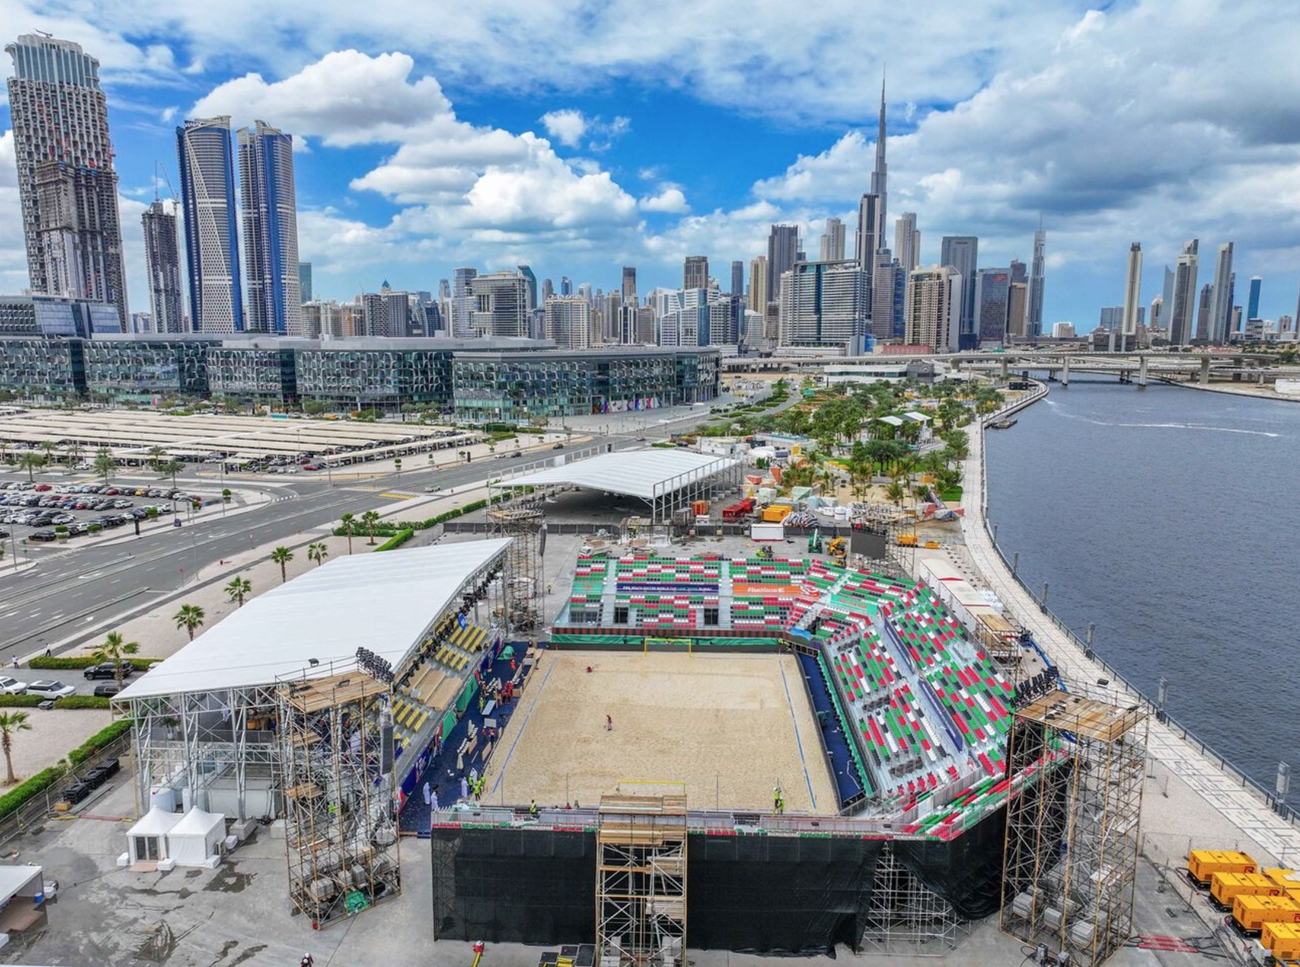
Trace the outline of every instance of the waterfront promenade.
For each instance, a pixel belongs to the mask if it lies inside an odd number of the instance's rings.
[[[1152,762],[1142,812],[1149,847],[1158,841],[1156,861],[1179,866],[1187,848],[1242,848],[1261,862],[1300,866],[1300,827],[1272,811],[1263,793],[1169,724],[1151,714],[1148,750]],[[972,424],[963,482],[965,515],[962,525],[966,547],[980,580],[996,593],[1014,619],[1027,628],[1069,685],[1100,690],[1098,683],[1103,680],[1114,701],[1140,703],[1150,708],[1150,703],[1103,665],[1085,656],[1083,645],[1042,608],[1033,594],[1014,576],[995,546],[987,525],[983,429]]]

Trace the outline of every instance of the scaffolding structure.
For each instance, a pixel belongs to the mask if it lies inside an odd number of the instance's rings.
[[[256,817],[265,818],[279,815],[279,756],[273,723],[277,708],[276,688],[257,685],[208,691],[193,691],[128,700],[127,712],[134,721],[133,740],[137,804],[142,813],[147,811],[157,790],[173,789],[182,804],[230,814],[239,822]]]
[[[601,967],[679,967],[685,963],[687,883],[687,800],[684,795],[613,795],[601,797],[597,835],[596,912],[596,949]]]
[[[1145,712],[1137,705],[1127,707],[1054,689],[1016,712],[1008,745],[1012,774],[1029,770],[1037,779],[1009,801],[1004,857],[1003,903],[1000,921],[1002,930],[1032,945],[1046,944],[1059,960],[1096,967],[1108,958],[1131,934],[1140,840],[1139,826],[1148,725]]]
[[[969,933],[970,924],[959,916],[954,908],[898,861],[892,842],[885,842],[876,866],[861,945],[864,953],[909,956],[945,957]]]
[[[524,497],[491,508],[488,513],[493,535],[512,539],[506,555],[503,589],[504,625],[515,635],[533,634],[541,628],[544,575],[542,561],[545,539],[543,506],[540,499]]]
[[[292,902],[316,927],[328,925],[401,893],[396,811],[393,798],[392,722],[389,710],[391,688],[350,661],[330,665],[323,677],[290,676],[279,681],[279,713],[286,821],[286,839],[289,887]]]

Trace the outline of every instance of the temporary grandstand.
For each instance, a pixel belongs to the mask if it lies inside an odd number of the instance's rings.
[[[684,675],[712,673],[716,661],[700,662],[697,656],[795,655],[805,699],[815,711],[821,748],[801,746],[810,770],[829,767],[837,801],[809,813],[718,800],[709,809],[687,788],[687,946],[795,952],[823,951],[837,943],[887,952],[942,953],[961,937],[966,923],[998,909],[1006,801],[1035,793],[1032,768],[1008,771],[1007,741],[1019,692],[927,585],[812,560],[659,557],[636,550],[625,557],[580,557],[571,593],[552,630],[551,648],[579,651],[587,671],[605,675],[602,653],[680,653]],[[602,815],[585,802],[542,807],[535,823],[518,824],[518,814],[500,806],[440,813],[433,818],[434,922],[438,936],[556,943],[593,934],[590,877]],[[699,741],[711,742],[706,711],[673,722],[682,733],[705,726]],[[546,857],[546,862],[513,861],[502,879],[491,872],[502,855]],[[546,693],[544,677],[533,701],[568,702],[573,690]],[[507,923],[498,914],[503,909],[529,909],[529,917]],[[662,782],[681,778],[663,771],[640,778]],[[640,790],[624,783],[601,794]],[[551,840],[530,845],[526,837],[541,833]],[[511,799],[529,795],[516,781]],[[507,728],[502,743],[518,743]]]
[[[394,720],[397,793],[404,796],[414,787],[420,757],[440,733],[455,723],[479,685],[472,674],[495,637],[494,616],[501,614],[500,581],[510,540],[489,540],[338,558],[254,599],[124,689],[114,701],[132,716],[140,810],[163,801],[222,812],[239,822],[285,815],[286,765],[281,743],[290,723],[284,722],[287,681],[306,689],[316,678],[341,682],[383,669],[382,703]],[[370,703],[365,714],[377,712],[379,705]]]
[[[637,498],[647,505],[652,525],[667,523],[678,510],[690,507],[693,501],[714,496],[718,491],[740,487],[743,465],[737,460],[678,449],[653,448],[645,450],[602,453],[583,459],[582,453],[552,457],[550,466],[525,466],[507,473],[495,486],[505,488],[566,486]]]

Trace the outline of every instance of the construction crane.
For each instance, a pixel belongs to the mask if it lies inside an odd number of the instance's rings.
[[[177,215],[180,203],[177,194],[161,161],[156,161],[155,163],[154,202],[160,201],[159,192],[159,180],[163,181],[169,190],[173,218]]]

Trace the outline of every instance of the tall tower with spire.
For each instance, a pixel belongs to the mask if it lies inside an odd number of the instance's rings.
[[[878,130],[875,165],[871,178],[871,193],[878,196],[876,236],[877,250],[887,248],[885,231],[886,227],[887,172],[886,153],[886,114],[885,79],[882,73],[882,82],[881,97],[878,118]]]
[[[867,273],[869,281],[873,271],[876,252],[888,247],[885,234],[886,218],[887,171],[886,154],[885,83],[882,77],[882,90],[878,121],[878,130],[875,166],[871,176],[870,192],[861,196],[858,223],[855,238],[855,258],[860,268]]]

